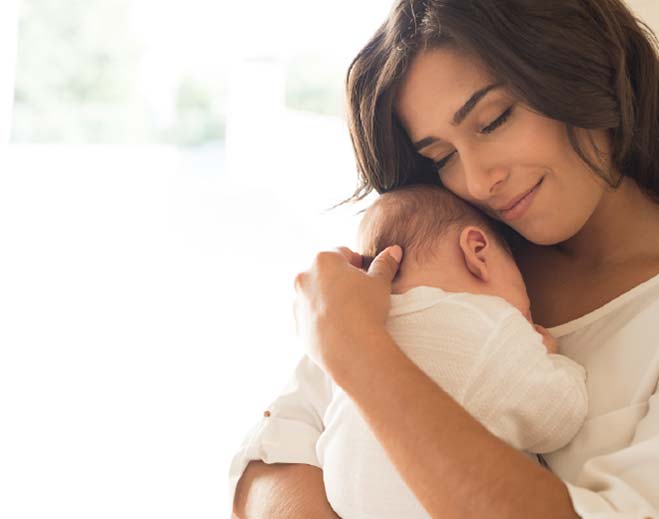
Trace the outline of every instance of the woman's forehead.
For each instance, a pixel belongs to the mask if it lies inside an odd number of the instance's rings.
[[[447,47],[443,47],[435,49],[430,49],[417,53],[410,63],[396,95],[395,108],[398,114],[421,112],[426,112],[429,104],[436,106],[439,100],[446,108],[447,112],[452,108],[456,110],[475,92],[492,83],[493,79],[480,61],[464,52]]]
[[[450,122],[455,114],[473,94],[494,83],[494,79],[478,59],[464,52],[448,47],[440,47],[419,52],[414,56],[398,89],[394,104],[394,110],[404,126],[428,129],[427,126],[436,124],[438,116],[445,122]]]

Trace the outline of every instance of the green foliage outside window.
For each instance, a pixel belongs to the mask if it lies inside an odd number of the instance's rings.
[[[139,48],[129,33],[129,0],[22,0],[19,33],[13,138],[19,141],[125,141],[133,137],[144,138],[148,133],[144,110],[136,93],[136,82],[139,53]]]
[[[226,78],[222,78],[222,70],[210,70],[207,76],[176,71],[179,76],[165,97],[170,97],[167,117],[155,112],[147,93],[141,92],[139,81],[143,48],[131,25],[131,10],[135,0],[21,0],[13,132],[13,141],[46,142],[160,142],[191,146],[222,140],[225,134]],[[286,105],[293,109],[340,116],[344,114],[343,87],[346,64],[339,63],[319,54],[303,54],[286,62]]]
[[[287,69],[286,103],[290,108],[330,115],[343,116],[344,112],[344,78],[348,65],[321,55],[315,55],[300,55],[288,62]]]

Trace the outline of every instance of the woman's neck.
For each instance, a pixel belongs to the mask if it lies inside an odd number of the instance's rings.
[[[597,208],[584,227],[573,237],[555,246],[556,250],[569,259],[586,267],[596,269],[604,269],[640,259],[659,258],[659,205],[640,189],[634,180],[625,177],[619,188],[605,192]]]

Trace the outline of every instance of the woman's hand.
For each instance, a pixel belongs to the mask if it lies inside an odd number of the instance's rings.
[[[371,263],[366,273],[362,268],[362,257],[348,248],[342,247],[334,251],[321,252],[316,256],[310,269],[297,275],[295,281],[297,295],[294,307],[297,331],[303,342],[308,356],[330,375],[354,362],[359,354],[360,337],[366,337],[373,332],[383,330],[389,312],[391,284],[403,254],[400,246],[393,246],[384,250]]]

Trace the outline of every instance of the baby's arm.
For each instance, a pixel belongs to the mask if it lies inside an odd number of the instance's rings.
[[[514,312],[504,319],[488,339],[477,361],[464,397],[463,406],[493,433],[518,449],[541,453],[554,451],[569,443],[581,427],[587,414],[586,374],[584,368],[567,357],[550,352],[555,346],[555,342],[547,332],[541,334],[528,323],[520,313]]]

